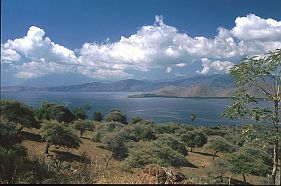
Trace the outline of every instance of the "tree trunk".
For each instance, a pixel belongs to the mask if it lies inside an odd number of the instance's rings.
[[[242,174],[244,182],[246,182],[246,177],[244,173]]]
[[[278,163],[278,140],[279,142],[278,136],[277,137],[277,139],[274,139],[273,157],[273,165],[272,172],[271,176],[272,174],[272,179],[273,185],[276,185],[276,179]],[[277,135],[278,135],[278,121],[279,123],[278,116],[279,104],[279,100],[275,100],[274,103],[275,107],[274,108],[274,117],[275,115],[274,121],[273,123],[276,134]],[[279,88],[278,91],[279,93]]]
[[[216,150],[215,153],[213,157],[213,161],[215,159],[217,152]]]
[[[191,153],[192,151],[192,146],[191,148]]]
[[[106,162],[106,166],[105,167],[107,168],[111,159],[113,155],[113,152],[112,152]]]
[[[84,131],[80,131],[80,138],[82,138],[83,132]]]
[[[48,152],[50,145],[48,142],[45,150],[45,154],[50,154]]]
[[[232,175],[230,174],[228,182],[229,185],[231,185],[231,183]]]

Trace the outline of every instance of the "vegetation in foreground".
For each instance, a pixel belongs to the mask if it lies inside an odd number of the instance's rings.
[[[237,101],[222,115],[233,118],[251,118],[261,124],[237,126],[224,126],[220,125],[209,127],[175,124],[177,123],[159,124],[144,120],[138,117],[128,121],[125,115],[119,110],[113,109],[105,118],[102,113],[95,112],[93,121],[87,119],[88,117],[89,106],[70,109],[63,105],[44,101],[38,109],[34,109],[20,102],[9,100],[0,100],[1,115],[0,120],[0,183],[155,183],[228,184],[280,184],[281,144],[279,140],[281,136],[279,129],[280,92],[280,70],[281,52],[278,50],[267,55],[263,58],[248,58],[231,70],[231,74],[236,78],[237,91],[235,95]],[[259,103],[261,95],[265,96],[263,100],[274,104],[272,108],[268,107],[264,108]],[[246,89],[254,85],[261,93],[258,98]],[[272,90],[263,88],[265,80],[272,84]]]

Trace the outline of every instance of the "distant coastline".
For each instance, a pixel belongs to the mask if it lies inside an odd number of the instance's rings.
[[[151,98],[155,97],[168,98],[186,98],[201,99],[234,99],[234,97],[227,97],[211,96],[190,96],[186,97],[180,96],[167,96],[163,95],[149,94],[139,94],[135,95],[130,95],[126,98]]]

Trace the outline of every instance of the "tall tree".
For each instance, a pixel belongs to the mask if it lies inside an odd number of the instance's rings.
[[[235,102],[221,115],[233,118],[246,118],[272,124],[272,141],[274,145],[273,152],[273,159],[272,176],[273,184],[276,184],[276,178],[278,163],[278,147],[279,139],[278,135],[279,131],[278,127],[280,124],[280,104],[281,96],[280,92],[281,74],[281,49],[277,49],[262,56],[255,56],[242,59],[241,63],[234,66],[230,71],[230,75],[235,78],[236,90],[233,95],[236,99]]]

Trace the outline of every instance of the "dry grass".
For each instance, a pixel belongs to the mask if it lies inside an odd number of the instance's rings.
[[[49,150],[51,154],[56,150],[67,152],[80,157],[83,153],[90,161],[90,163],[97,176],[97,183],[129,183],[127,184],[141,183],[135,172],[137,172],[137,170],[130,172],[124,170],[120,168],[120,161],[112,159],[107,169],[105,168],[105,164],[106,160],[110,153],[109,151],[98,147],[101,143],[96,143],[91,140],[93,132],[87,131],[83,134],[82,143],[78,149],[61,148],[57,149],[52,145]],[[213,163],[213,159],[212,152],[207,151],[201,148],[194,148],[192,152],[188,152],[187,159],[198,168],[182,167],[181,169],[186,176],[190,177],[194,176],[199,177],[207,177],[208,167]],[[46,142],[33,141],[29,139],[23,141],[22,144],[28,148],[28,156],[32,157],[35,156],[46,158],[45,152]],[[247,181],[252,184],[261,184],[262,177],[255,176],[249,175],[251,176],[247,176]],[[38,134],[39,130],[35,129],[25,129],[25,131],[34,134]],[[243,180],[242,176],[238,175],[240,176],[233,177],[239,180]],[[218,153],[218,157],[223,156],[223,154]]]

